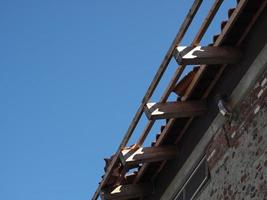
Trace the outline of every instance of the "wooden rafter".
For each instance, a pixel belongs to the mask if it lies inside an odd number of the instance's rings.
[[[143,148],[141,147],[133,151],[132,149],[126,149],[122,151],[120,155],[120,159],[122,163],[126,168],[138,166],[140,164],[155,162],[172,159],[176,158],[178,155],[178,148],[175,146],[164,146],[160,147],[145,147]]]
[[[156,103],[148,103],[145,109],[145,113],[147,117],[149,120],[164,119],[177,118],[181,118],[197,116],[202,115],[206,110],[206,102],[204,101],[187,101],[185,102],[179,101],[177,102]]]
[[[175,50],[174,52],[174,56],[178,64],[184,65],[205,64],[209,64],[213,65],[220,64],[233,64],[237,63],[240,59],[241,57],[241,53],[237,48],[229,47],[224,47],[204,46],[178,46]]]
[[[153,193],[154,189],[152,183],[142,183],[138,184],[122,185],[117,186],[113,188],[106,188],[101,190],[101,199],[106,200],[118,200],[127,199],[138,198],[142,197],[147,196]]]

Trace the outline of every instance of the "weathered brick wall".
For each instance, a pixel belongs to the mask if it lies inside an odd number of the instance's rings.
[[[218,200],[222,199],[227,200],[236,200],[248,199],[267,200],[267,70],[262,76],[248,95],[242,102],[236,111],[239,116],[234,121],[226,122],[222,128],[216,133],[206,148],[207,158],[210,170],[210,180],[200,193],[198,197],[199,200]]]

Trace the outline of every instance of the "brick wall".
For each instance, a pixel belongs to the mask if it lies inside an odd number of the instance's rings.
[[[236,109],[237,117],[233,120],[225,123],[214,136],[206,147],[207,158],[210,170],[210,180],[200,193],[198,197],[199,200],[205,200],[210,199],[214,200],[227,199],[231,200],[238,199],[236,200],[248,199],[267,200],[267,70],[255,85],[248,95]]]

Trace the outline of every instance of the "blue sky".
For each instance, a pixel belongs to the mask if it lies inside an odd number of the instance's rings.
[[[157,69],[172,41],[193,0],[178,0],[162,1],[148,0],[144,1],[102,0],[48,0],[44,1],[32,0],[0,0],[0,22],[1,26],[0,37],[0,93],[0,199],[9,200],[57,200],[88,199],[92,196],[103,173],[104,162],[103,158],[108,156],[115,152]],[[185,45],[190,43],[204,15],[209,8],[206,3],[202,8],[203,12],[197,18],[183,43]],[[217,22],[209,31],[203,43],[210,43],[213,33],[219,33],[220,20],[227,18],[225,9],[218,13]],[[177,65],[172,61],[158,90],[153,98],[157,100],[165,87]],[[234,5],[233,1],[228,1],[224,8]],[[137,128],[136,135],[140,134],[142,124]]]

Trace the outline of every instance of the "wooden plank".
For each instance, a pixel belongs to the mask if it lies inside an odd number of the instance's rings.
[[[194,76],[192,81],[191,82],[191,83],[186,90],[181,98],[182,101],[186,101],[191,95],[191,94],[200,80],[206,70],[207,65],[206,67],[206,65],[201,65],[200,67]]]
[[[138,184],[122,185],[117,186],[114,188],[110,188],[101,190],[101,199],[106,200],[119,200],[126,199],[139,198],[144,197],[150,195],[154,192],[154,188],[152,183],[142,183]]]
[[[223,0],[215,0],[209,12],[201,25],[201,26],[193,41],[192,40],[192,45],[197,46],[200,42],[205,33],[213,19],[220,7],[223,2]]]
[[[174,53],[174,57],[176,60],[178,64],[185,65],[190,64],[188,65],[201,64],[209,64],[213,65],[220,64],[233,64],[238,63],[241,57],[241,53],[237,48],[229,47],[224,47],[204,46],[180,46],[175,49]]]
[[[182,78],[175,86],[173,90],[173,92],[177,94],[177,96],[181,97],[182,96],[183,96],[186,91],[188,87],[191,83],[199,68],[199,66],[195,66],[192,71],[191,71]]]
[[[120,157],[121,163],[126,167],[132,167],[137,166],[140,164],[155,162],[172,159],[176,158],[178,154],[178,148],[175,146],[164,146],[160,147],[149,147],[139,148],[133,152],[132,149],[126,149],[121,152]]]
[[[145,113],[148,119],[150,120],[165,119],[178,118],[182,118],[196,116],[202,115],[206,110],[206,102],[204,101],[188,101],[184,102],[180,101],[179,102],[175,102],[157,103],[148,103],[145,109]]]

